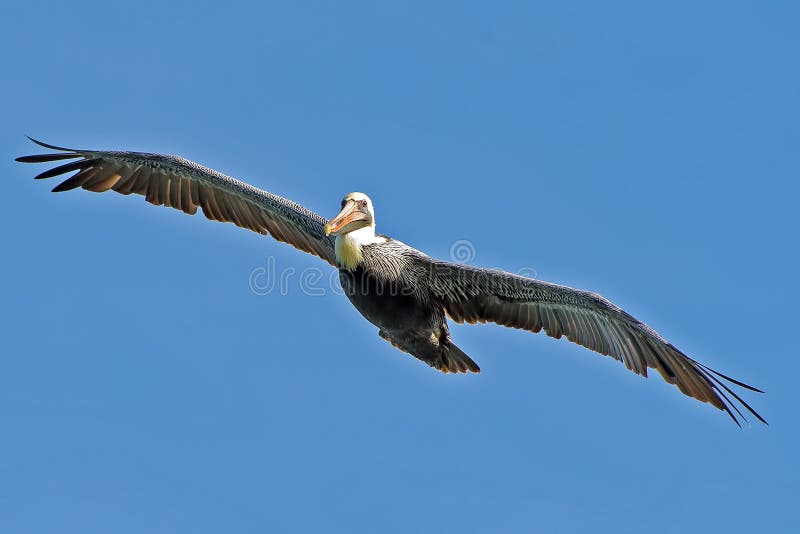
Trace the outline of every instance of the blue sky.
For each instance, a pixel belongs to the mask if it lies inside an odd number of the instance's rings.
[[[430,2],[122,3],[20,2],[6,7],[0,29],[2,173],[4,177],[0,387],[0,531],[20,533],[345,531],[350,532],[587,532],[790,531],[799,492],[796,327],[800,81],[796,2],[672,2],[658,7],[635,2],[502,3]],[[484,369],[480,376],[444,376],[388,346],[340,295],[305,295],[295,277],[282,293],[251,291],[250,274],[270,264],[279,272],[327,267],[320,260],[255,234],[113,194],[48,193],[55,183],[33,182],[37,169],[12,162],[19,155],[36,152],[23,134],[66,146],[174,152],[288,197],[330,218],[344,193],[361,189],[374,199],[379,230],[444,259],[457,239],[473,244],[476,264],[535,272],[543,279],[598,291],[650,325],[699,361],[766,389],[767,396],[747,396],[772,425],[739,429],[721,412],[680,395],[656,376],[644,381],[616,362],[565,342],[493,326],[453,327],[454,340]]]

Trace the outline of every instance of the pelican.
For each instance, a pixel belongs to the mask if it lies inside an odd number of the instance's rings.
[[[294,202],[225,175],[178,156],[124,151],[77,150],[50,145],[31,138],[35,144],[58,152],[19,157],[16,161],[30,163],[76,160],[42,172],[36,178],[41,179],[74,173],[51,191],[60,192],[80,187],[88,191],[143,195],[148,202],[195,214],[199,206],[208,219],[231,223],[278,240],[315,255],[339,270],[340,281],[350,302],[377,329],[380,337],[443,373],[479,373],[481,368],[451,339],[447,318],[459,323],[494,323],[567,340],[622,362],[629,370],[646,377],[649,368],[654,369],[669,383],[675,385],[682,393],[726,412],[737,425],[746,420],[740,406],[766,425],[765,420],[731,388],[731,384],[757,393],[762,391],[718,372],[690,358],[645,324],[598,294],[491,269],[485,269],[434,259],[398,240],[376,233],[375,209],[369,196],[359,192],[349,193],[342,199],[340,212],[330,221]]]

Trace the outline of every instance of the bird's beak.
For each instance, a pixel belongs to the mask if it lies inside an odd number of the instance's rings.
[[[354,201],[348,201],[339,214],[325,226],[325,232],[326,236],[331,235],[335,236],[341,234],[343,230],[347,230],[348,227],[354,223],[369,220],[369,215],[358,209],[358,203]],[[364,224],[359,224],[358,228],[365,226]],[[353,227],[351,230],[358,229]]]

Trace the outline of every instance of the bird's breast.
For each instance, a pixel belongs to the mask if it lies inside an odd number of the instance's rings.
[[[385,330],[394,330],[429,326],[431,319],[431,313],[430,306],[420,298],[413,288],[406,286],[399,280],[388,280],[373,273],[368,269],[362,266],[354,269],[340,269],[340,280],[344,291],[350,301],[367,320]]]

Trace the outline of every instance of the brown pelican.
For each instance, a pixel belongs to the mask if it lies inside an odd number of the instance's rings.
[[[80,188],[95,192],[114,191],[127,195],[133,193],[143,195],[149,203],[175,208],[194,215],[199,206],[208,219],[226,222],[275,238],[317,256],[339,269],[340,279],[350,301],[366,319],[379,328],[380,337],[444,373],[480,372],[480,367],[451,340],[446,317],[460,323],[490,322],[566,339],[623,362],[627,368],[645,377],[650,367],[685,394],[724,410],[738,425],[744,417],[736,402],[760,421],[767,422],[729,387],[730,383],[755,392],[762,391],[728,377],[688,357],[645,324],[597,294],[507,273],[437,260],[397,240],[376,233],[373,203],[364,193],[350,193],[343,198],[339,214],[329,221],[296,203],[177,156],[123,151],[77,150],[54,146],[30,139],[39,145],[59,152],[16,158],[19,162],[34,163],[76,159],[39,174],[37,180],[77,172],[52,189],[57,192]]]

